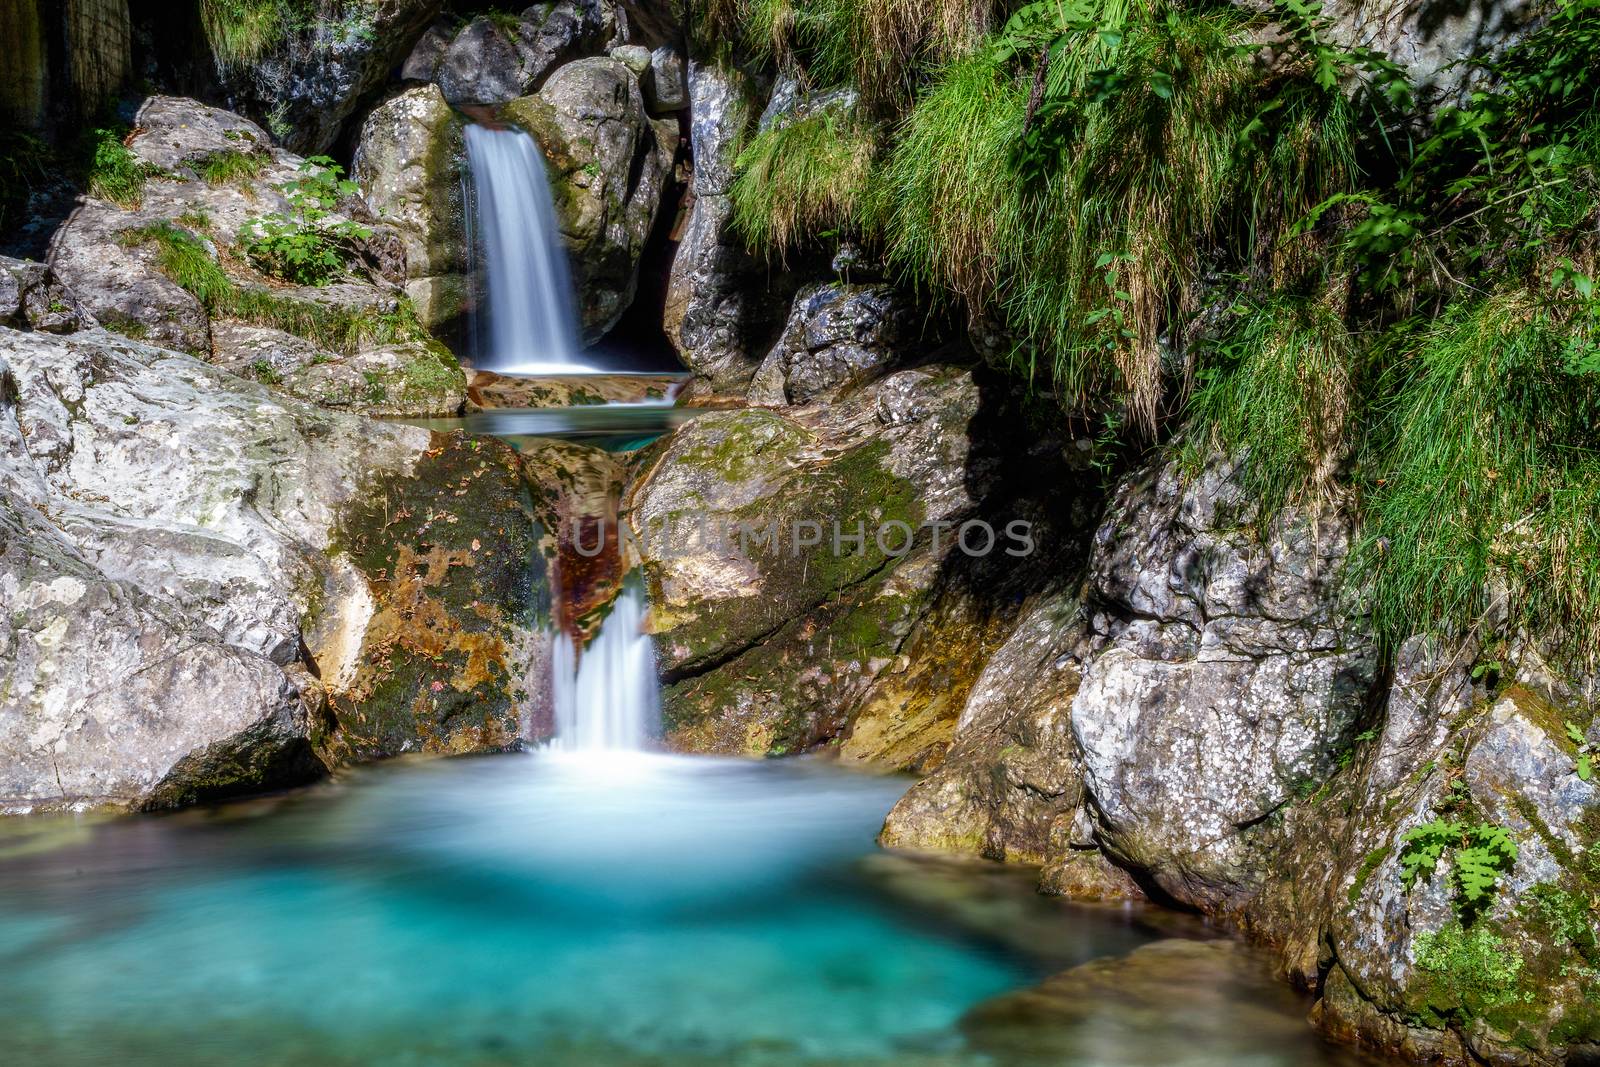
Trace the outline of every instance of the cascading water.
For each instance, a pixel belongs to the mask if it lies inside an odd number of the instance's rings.
[[[565,251],[562,246],[542,155],[534,139],[522,131],[470,124],[464,131],[474,193],[477,236],[482,240],[487,292],[487,330],[475,329],[479,350],[474,354],[480,368],[508,374],[581,373],[589,369],[578,361],[580,345],[572,284]]]
[[[644,628],[646,608],[643,592],[630,585],[620,594],[598,633],[580,655],[572,639],[564,633],[557,635],[552,665],[557,749],[568,751],[642,751],[658,730],[660,711],[653,648]]]

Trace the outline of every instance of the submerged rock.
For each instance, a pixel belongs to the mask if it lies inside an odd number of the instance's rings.
[[[547,160],[562,237],[571,255],[585,338],[593,341],[611,329],[631,304],[637,287],[640,259],[661,207],[678,142],[676,123],[648,118],[638,77],[619,60],[594,57],[562,66],[538,94],[513,100],[501,110],[505,118],[527,130],[541,144]]]

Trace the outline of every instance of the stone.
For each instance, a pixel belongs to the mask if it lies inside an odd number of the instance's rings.
[[[808,286],[799,292],[782,335],[752,379],[749,401],[759,404],[806,404],[837,395],[841,390],[881,375],[906,355],[906,346],[914,337],[915,309],[890,286],[852,286],[839,283]]]
[[[401,66],[400,79],[408,82],[417,81],[430,82],[435,79],[448,48],[455,38],[459,27],[454,20],[447,18],[435,22],[423,33]]]
[[[1219,908],[1253,893],[1264,863],[1253,851],[1270,816],[1292,800],[1301,786],[1329,778],[1373,692],[1378,672],[1375,647],[1339,610],[1337,578],[1350,541],[1350,521],[1335,511],[1286,510],[1255,531],[1248,528],[1251,513],[1228,464],[1214,462],[1190,478],[1170,464],[1127,479],[1095,536],[1089,574],[1091,645],[1071,716],[1102,838],[1115,859],[1145,871],[1172,897],[1192,905]]]
[[[537,95],[523,97],[506,104],[502,114],[538,139],[547,160],[562,237],[571,255],[585,339],[592,341],[610,331],[631,304],[637,288],[640,259],[662,203],[677,146],[676,125],[647,118],[638,79],[621,63],[611,58],[591,58],[563,65]]]
[[[345,18],[318,18],[288,34],[283,42],[257,59],[218,67],[230,107],[258,118],[284,147],[305,155],[325,154],[333,147],[349,119],[412,50],[423,31],[440,15],[444,0],[388,0],[379,4],[353,5]]]
[[[192,358],[94,329],[63,336],[0,330],[0,584],[8,608],[0,622],[0,653],[9,681],[0,696],[0,803],[8,809],[178,804],[295,783],[325,766],[408,751],[455,752],[507,747],[535,717],[536,685],[543,589],[531,500],[516,455],[503,444],[362,419],[284,397]]]
[[[0,325],[16,329],[64,333],[94,325],[93,319],[83,309],[70,289],[59,282],[46,264],[0,256]]]
[[[740,141],[756,104],[748,76],[732,67],[692,58],[689,64],[690,125],[694,169],[690,187],[692,204],[670,273],[663,325],[681,360],[694,373],[694,395],[742,396],[789,313],[795,283],[784,272],[773,276],[731,229],[732,203],[729,193]]]
[[[957,523],[972,513],[982,468],[973,463],[966,431],[980,400],[971,375],[956,368],[944,367],[895,374],[840,404],[779,412],[740,410],[701,414],[643,454],[624,501],[623,517],[636,537],[650,594],[659,665],[669,684],[664,700],[668,743],[677,749],[765,755],[803,750],[841,733],[874,678],[893,666],[909,631],[926,610],[942,565],[954,549],[950,535],[936,546],[928,522]],[[806,523],[814,523],[824,545],[805,551]],[[923,401],[909,409],[890,398],[908,395]],[[859,528],[866,535],[859,547],[846,539]],[[891,522],[888,532],[880,546],[876,533]],[[842,539],[833,551],[835,523]]]
[[[689,97],[684,59],[677,49],[664,45],[654,49],[651,55],[650,72],[645,84],[646,103],[652,115],[663,115],[682,110],[689,106]]]
[[[405,245],[406,276],[412,280],[460,274],[468,269],[468,253],[463,222],[462,180],[465,163],[460,121],[436,85],[407,89],[376,106],[363,121],[352,163],[351,176],[361,188],[368,207],[398,230]]]
[[[650,70],[652,65],[652,55],[651,50],[639,45],[622,45],[610,50],[609,56],[625,65],[636,77],[642,78]]]
[[[566,0],[556,3],[535,4],[525,9],[512,25],[486,15],[472,19],[455,37],[441,56],[434,75],[445,98],[452,104],[499,105],[536,91],[561,64],[599,50],[615,32],[616,17],[609,0]]]
[[[1470,87],[1471,71],[1465,60],[1494,58],[1533,25],[1543,9],[1531,0],[1502,0],[1480,5],[1463,5],[1446,9],[1391,0],[1367,4],[1358,0],[1323,0],[1322,11],[1331,20],[1331,37],[1343,46],[1357,45],[1377,50],[1402,67],[1424,97],[1452,100]]]
[[[433,87],[421,87],[381,104],[368,123],[357,157],[362,174],[375,181],[370,200],[389,222],[379,222],[366,202],[355,196],[340,202],[333,218],[357,218],[375,230],[345,278],[322,286],[272,284],[242,262],[242,253],[221,254],[249,222],[265,214],[290,210],[281,187],[302,176],[302,159],[272,145],[263,130],[237,115],[182,98],[149,97],[141,107],[129,151],[164,175],[148,179],[137,207],[86,198],[51,243],[50,270],[73,293],[82,311],[126,336],[178,348],[277,388],[311,363],[321,366],[297,394],[376,414],[421,415],[457,412],[464,402],[464,381],[455,361],[424,332],[428,320],[447,325],[464,305],[460,273],[463,252],[450,233],[458,228],[459,195],[451,192],[449,169],[429,171],[426,156],[449,155],[458,137],[453,115]],[[181,229],[212,255],[248,309],[206,305],[165,273],[160,245],[136,236],[157,226]],[[214,184],[200,178],[207,160],[223,152],[254,155],[260,173]],[[403,280],[413,255],[420,269],[440,271],[421,291],[430,298],[419,329],[395,280]],[[450,311],[438,306],[458,297]],[[231,316],[249,313],[249,323]]]

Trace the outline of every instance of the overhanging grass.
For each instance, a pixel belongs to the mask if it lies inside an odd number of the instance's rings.
[[[1594,427],[1600,416],[1600,379],[1568,371],[1567,343],[1575,327],[1565,310],[1520,293],[1459,306],[1419,334],[1396,367],[1375,447],[1373,486],[1365,502],[1365,533],[1351,574],[1369,593],[1377,631],[1394,642],[1414,633],[1444,633],[1486,618],[1495,599],[1503,598],[1512,620],[1524,623],[1538,636],[1556,638],[1593,666],[1600,657],[1600,460]]]
[[[735,179],[731,189],[734,225],[754,248],[783,254],[804,239],[827,232],[871,230],[874,225],[872,172],[876,141],[872,130],[837,108],[825,108],[788,121],[781,121],[755,135],[737,157]]]
[[[1343,322],[1325,303],[1288,297],[1241,306],[1236,324],[1215,347],[1191,403],[1191,430],[1201,448],[1242,458],[1242,484],[1268,515],[1293,499],[1334,499],[1341,462],[1348,452],[1352,398],[1353,343]]]
[[[315,16],[317,0],[199,0],[202,24],[218,67],[223,70],[251,62],[267,54],[286,39],[291,31]]]

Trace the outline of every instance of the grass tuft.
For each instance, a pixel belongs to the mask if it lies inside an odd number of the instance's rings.
[[[738,156],[732,192],[734,225],[753,247],[782,255],[805,239],[830,232],[871,230],[874,224],[872,177],[876,140],[873,130],[836,108],[824,108],[786,122],[779,122],[755,135]]]
[[[197,165],[197,172],[208,184],[217,185],[256,178],[264,171],[269,162],[269,157],[264,153],[252,151],[247,152],[229,148],[210,153]]]

